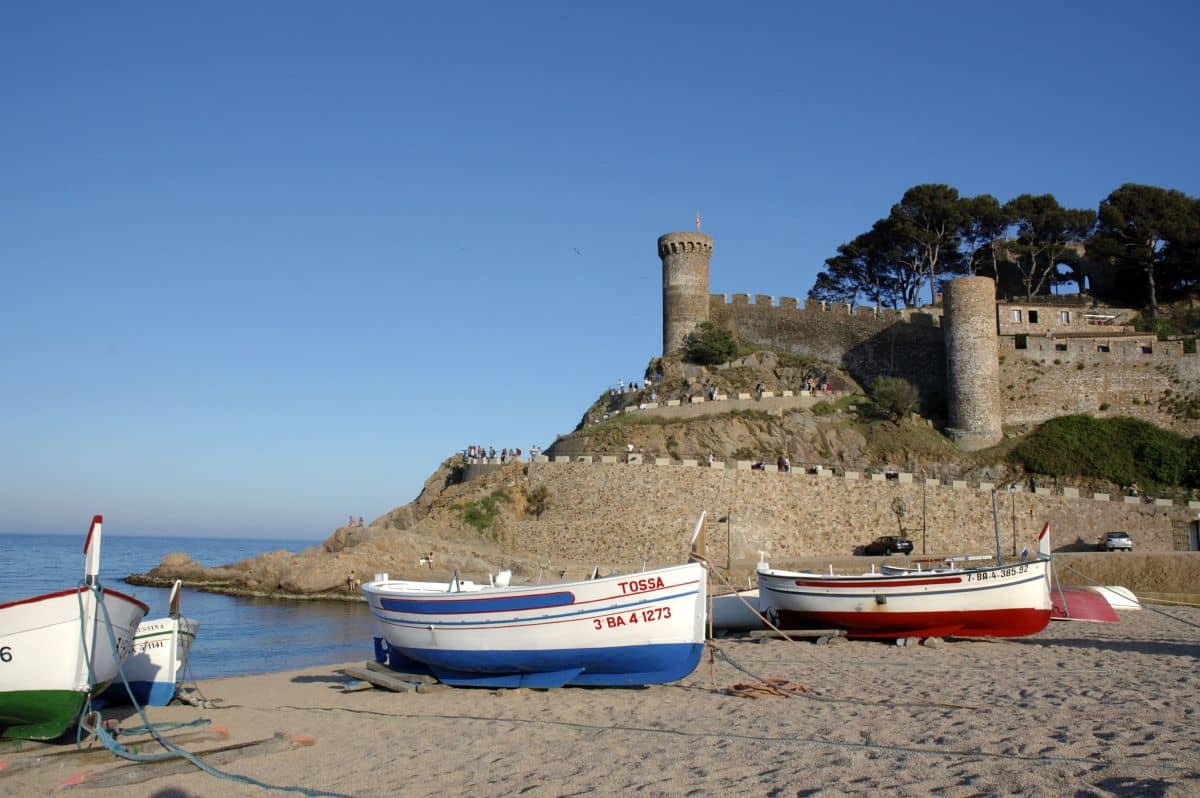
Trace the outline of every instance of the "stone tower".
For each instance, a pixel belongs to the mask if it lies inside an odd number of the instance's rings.
[[[683,343],[684,337],[700,323],[709,319],[709,266],[713,248],[713,237],[698,230],[693,232],[671,232],[658,238],[658,254],[662,261],[663,313],[663,354],[679,349]]]
[[[972,451],[985,448],[999,442],[1002,438],[999,364],[994,280],[986,277],[962,277],[947,282],[944,287],[944,324],[949,425],[947,432],[962,450]]]

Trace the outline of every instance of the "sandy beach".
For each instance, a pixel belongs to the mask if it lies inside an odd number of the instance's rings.
[[[312,738],[311,745],[246,756],[221,767],[271,785],[349,796],[652,795],[838,795],[888,792],[899,795],[1200,796],[1200,608],[1163,608],[1122,613],[1120,624],[1054,623],[1035,637],[1006,640],[949,640],[933,646],[904,646],[858,640],[829,645],[777,640],[721,639],[691,677],[676,683],[637,689],[482,690],[439,687],[425,693],[341,692],[346,679],[338,665],[201,682],[200,689],[217,707],[204,710],[177,705],[149,710],[154,722],[187,722],[201,717],[229,730],[229,740],[190,743],[191,750],[268,738],[278,731]],[[100,787],[122,763],[59,754],[0,770],[0,794],[22,796],[64,792],[103,796],[232,796],[265,794],[262,788],[232,782],[193,770],[124,786]],[[786,697],[729,695],[726,687],[772,678],[811,689]],[[37,754],[3,752],[0,758],[14,764]]]

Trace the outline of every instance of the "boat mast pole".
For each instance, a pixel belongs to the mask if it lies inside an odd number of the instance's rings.
[[[998,527],[998,520],[996,499],[997,490],[993,487],[991,491],[991,499],[993,516],[997,565],[1002,565],[1001,546]]]

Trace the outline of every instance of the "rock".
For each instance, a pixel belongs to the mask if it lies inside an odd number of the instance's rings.
[[[279,587],[283,592],[305,595],[319,593],[346,591],[350,574],[338,568],[328,566],[322,567],[302,568],[282,576],[279,580]]]
[[[177,569],[198,565],[189,555],[183,552],[171,552],[161,558],[159,568],[168,569]]]

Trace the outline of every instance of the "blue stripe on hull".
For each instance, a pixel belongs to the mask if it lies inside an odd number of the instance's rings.
[[[683,678],[695,669],[703,650],[702,643],[675,643],[602,648],[508,651],[486,651],[389,648],[389,664],[394,668],[406,658],[427,666],[440,681],[457,686],[511,687],[608,686],[632,686],[668,682]]]
[[[176,684],[167,682],[129,681],[129,688],[138,704],[142,706],[167,706],[176,695]],[[126,690],[125,686],[118,677],[105,691],[93,700],[93,704],[99,708],[106,706],[129,704],[129,694]]]
[[[473,598],[471,593],[466,593],[467,598],[457,597],[465,594],[453,594],[447,598],[398,598],[380,597],[381,608],[388,611],[436,615],[454,615],[544,609],[572,605],[575,599],[572,593],[564,591],[531,595],[511,596],[488,596]]]

